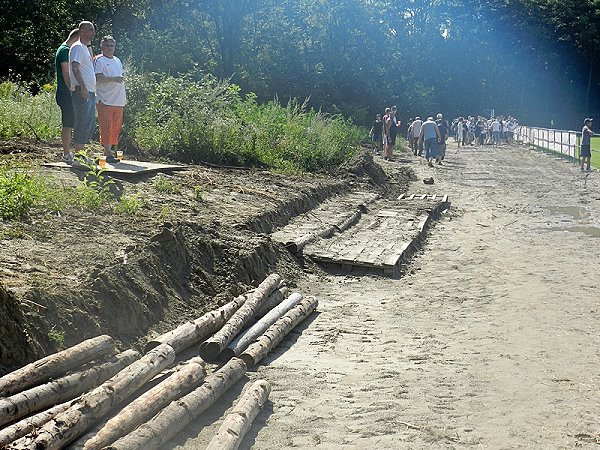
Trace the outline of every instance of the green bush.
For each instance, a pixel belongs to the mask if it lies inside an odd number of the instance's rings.
[[[354,153],[365,131],[340,116],[334,116],[310,109],[296,101],[290,101],[285,107],[276,100],[263,104],[257,104],[255,94],[249,94],[243,100],[239,94],[240,87],[208,76],[197,82],[191,77],[165,77],[161,80],[154,74],[150,74],[154,89],[141,76],[140,87],[134,94],[134,107],[138,113],[132,114],[129,133],[143,149],[164,157],[191,163],[206,162],[221,164],[267,167],[282,171],[316,171],[328,169],[340,164]]]
[[[27,214],[34,203],[38,194],[38,190],[35,180],[25,168],[10,168],[5,164],[0,164],[0,218],[4,220],[11,220],[18,219]]]
[[[61,128],[60,111],[55,102],[55,87],[51,85],[44,85],[42,90],[36,95],[32,95],[24,84],[4,80],[0,85],[0,139],[6,139],[18,136],[46,139],[59,137]]]

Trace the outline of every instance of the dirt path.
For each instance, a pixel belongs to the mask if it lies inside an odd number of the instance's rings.
[[[572,164],[521,148],[456,149],[451,144],[446,165],[430,169],[418,160],[411,163],[420,178],[433,175],[437,192],[450,194],[453,209],[430,231],[423,249],[414,257],[406,275],[400,280],[372,277],[333,277],[311,280],[299,289],[322,298],[318,313],[249,376],[267,379],[273,386],[271,400],[240,448],[266,449],[283,448],[390,448],[394,449],[467,448],[597,448],[600,441],[600,374],[598,370],[600,310],[597,280],[600,249],[600,179],[597,172],[585,177]],[[208,420],[198,438],[182,439],[177,449],[203,448],[219,425]],[[420,192],[425,185],[414,183],[412,192]]]

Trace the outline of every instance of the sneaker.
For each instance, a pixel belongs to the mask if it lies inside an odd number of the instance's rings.
[[[580,172],[584,172],[584,168],[582,166],[580,169]]]
[[[63,154],[61,158],[62,162],[64,162],[69,165],[70,165],[73,163],[74,159],[74,154],[70,152],[67,154]]]
[[[431,161],[429,161],[428,164],[429,167],[433,167],[433,165]]]
[[[120,162],[120,160],[113,156],[110,156],[106,158],[106,162],[110,164],[115,164]]]
[[[593,169],[589,168],[588,169],[587,167],[586,172],[592,172]]]

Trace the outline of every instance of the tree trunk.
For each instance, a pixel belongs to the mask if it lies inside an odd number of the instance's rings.
[[[251,320],[255,313],[262,305],[273,291],[278,288],[282,278],[276,274],[271,274],[250,294],[247,300],[244,304],[216,334],[211,338],[203,343],[200,348],[200,355],[207,360],[215,360],[224,348],[228,345],[247,322]]]
[[[229,414],[225,418],[218,431],[206,448],[206,450],[237,450],[243,438],[250,428],[253,421],[260,411],[262,407],[267,400],[271,390],[269,383],[264,380],[257,380],[247,389]]]
[[[205,376],[204,362],[201,358],[197,357],[192,359],[185,364],[177,368],[176,372],[162,382],[139,397],[124,408],[106,423],[102,429],[88,439],[82,439],[74,444],[69,448],[75,450],[99,450],[114,442],[148,420],[171,402],[194,389],[201,383]]]
[[[67,402],[57,405],[47,410],[22,420],[12,425],[0,430],[0,448],[4,448],[4,446],[26,435],[45,424],[57,415],[69,408],[72,402],[73,401],[67,401]]]
[[[280,319],[270,327],[247,349],[239,357],[244,360],[248,367],[253,367],[270,351],[297,325],[312,313],[316,308],[318,304],[318,300],[313,297],[307,297],[296,306],[289,311]]]
[[[96,421],[100,419],[105,415],[115,406],[125,400],[148,381],[165,368],[172,364],[175,358],[175,352],[169,345],[161,344],[138,360],[98,387],[84,395],[68,409],[46,424],[32,442],[20,440],[19,445],[8,447],[12,449],[59,450],[80,436]]]
[[[282,302],[289,289],[285,286],[281,286],[280,288],[273,291],[261,306],[255,313],[254,319],[258,320],[261,318],[276,306]]]
[[[245,364],[240,358],[233,358],[214,374],[208,376],[202,385],[180,399],[171,403],[149,421],[139,427],[131,433],[118,440],[103,450],[155,450],[161,448],[187,425],[207,409],[232,386],[243,377],[247,369]]]
[[[115,341],[109,336],[103,335],[82,342],[63,351],[53,354],[29,364],[0,378],[0,397],[10,396],[23,390],[58,376],[62,376],[70,370],[78,367],[87,362],[107,355],[114,352],[115,346]]]
[[[145,347],[145,353],[161,344],[168,344],[178,353],[196,343],[200,342],[218,331],[246,301],[249,292],[235,298],[230,302],[216,310],[210,312],[197,319],[192,322],[188,322],[171,331],[160,336],[148,342]]]
[[[253,341],[291,309],[297,305],[303,298],[302,294],[298,293],[293,293],[290,297],[274,308],[254,325],[234,339],[227,348],[223,350],[223,358],[227,359],[235,356],[239,356]]]
[[[289,251],[295,254],[300,252],[304,247],[314,241],[319,237],[324,238],[330,237],[335,234],[338,229],[335,225],[331,225],[313,234],[304,235],[292,242],[288,242],[284,245]]]
[[[107,361],[80,372],[74,373],[45,384],[24,391],[7,398],[0,399],[0,426],[33,413],[74,398],[99,385],[139,358],[139,352],[132,350],[127,351],[113,357]]]

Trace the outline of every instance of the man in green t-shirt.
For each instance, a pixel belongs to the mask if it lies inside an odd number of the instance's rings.
[[[61,110],[61,116],[62,124],[61,137],[63,149],[63,159],[67,162],[72,162],[72,154],[70,151],[71,138],[74,121],[74,112],[71,97],[69,70],[69,50],[72,44],[76,42],[79,38],[79,29],[73,29],[69,35],[67,40],[58,48],[55,58],[56,78],[56,102]]]

